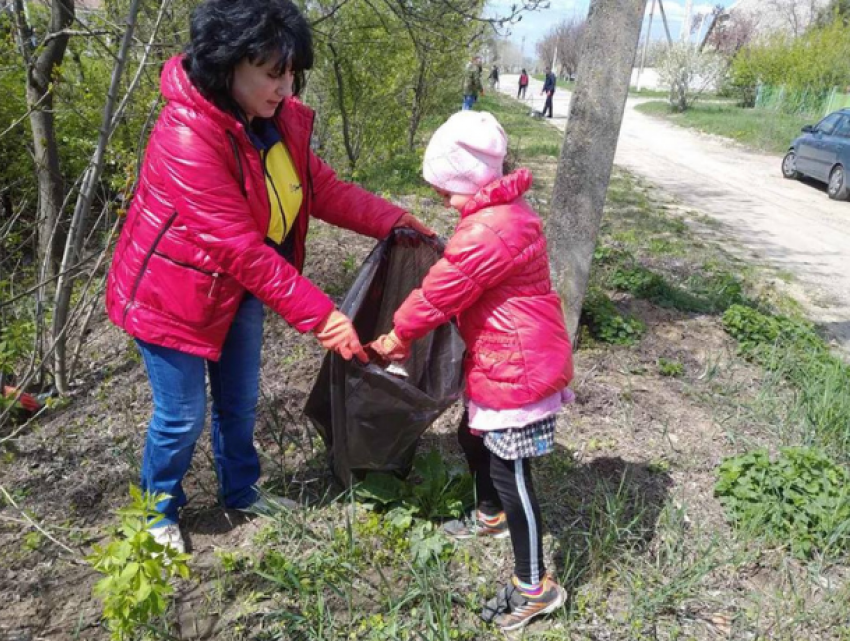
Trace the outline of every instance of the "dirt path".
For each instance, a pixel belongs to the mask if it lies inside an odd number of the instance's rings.
[[[672,195],[684,206],[701,212],[721,223],[722,231],[744,250],[747,258],[793,274],[801,290],[793,292],[807,307],[811,318],[836,339],[844,350],[850,352],[850,271],[846,268],[850,250],[850,203],[829,201],[824,189],[816,184],[784,180],[780,172],[781,157],[747,151],[731,140],[687,130],[635,111],[634,106],[646,99],[629,98],[616,156],[616,163],[647,179]],[[564,131],[571,93],[561,91],[555,94],[553,125]],[[541,82],[531,79],[526,101],[535,109],[542,109]],[[502,91],[516,96],[517,76],[505,75],[502,79]]]

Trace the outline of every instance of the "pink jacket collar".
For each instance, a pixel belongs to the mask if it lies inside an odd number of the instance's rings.
[[[531,172],[526,168],[520,168],[512,173],[497,179],[487,185],[480,190],[465,204],[460,213],[462,218],[488,207],[510,203],[522,196],[531,188],[533,180]]]

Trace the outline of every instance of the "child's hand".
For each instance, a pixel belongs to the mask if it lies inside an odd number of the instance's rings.
[[[381,336],[368,345],[369,348],[381,357],[392,362],[399,362],[410,358],[411,344],[399,339],[394,330],[386,334]]]

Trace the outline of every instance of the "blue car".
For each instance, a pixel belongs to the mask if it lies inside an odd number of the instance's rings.
[[[847,173],[850,169],[850,109],[843,109],[828,115],[815,125],[807,125],[802,128],[803,134],[794,140],[782,162],[782,172],[784,177],[790,179],[808,177],[827,184],[827,191],[830,199],[846,201],[850,196],[850,190],[847,183]]]

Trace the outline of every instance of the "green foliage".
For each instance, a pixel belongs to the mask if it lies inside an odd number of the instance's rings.
[[[817,352],[824,350],[824,345],[811,324],[806,321],[761,313],[755,309],[741,305],[733,305],[724,314],[722,320],[725,330],[739,342],[742,350],[746,352],[752,352],[760,347],[773,345],[780,342],[789,347],[806,351],[811,350]]]
[[[316,62],[306,96],[308,102],[320,105],[318,137],[323,153],[333,165],[345,162],[352,177],[357,178],[356,172],[371,164],[385,164],[412,151],[418,126],[427,115],[436,112],[448,113],[447,102],[452,97],[456,103],[460,100],[458,81],[467,55],[465,34],[473,34],[474,26],[454,12],[435,2],[419,2],[415,10],[396,11],[384,4],[348,3],[334,9],[323,23],[320,37],[316,39]]]
[[[413,472],[417,482],[409,483],[388,474],[369,473],[357,487],[356,494],[359,500],[371,503],[386,509],[402,507],[410,511],[410,515],[428,519],[449,517],[460,518],[473,501],[473,484],[471,476],[462,468],[447,465],[438,451],[432,450],[426,454],[417,456],[414,462]]]
[[[162,520],[162,515],[157,512],[156,504],[168,497],[164,495],[153,495],[131,485],[132,504],[117,511],[120,522],[106,546],[94,545],[92,554],[86,559],[94,569],[105,576],[94,586],[94,593],[103,603],[103,617],[115,641],[137,638],[139,632],[148,630],[152,622],[164,614],[168,606],[168,598],[174,590],[168,581],[175,577],[189,578],[188,554],[179,554],[172,548],[158,544],[147,529]]]
[[[754,97],[755,87],[759,84],[779,86],[783,85],[792,90],[809,89],[815,91],[827,91],[836,86],[844,87],[850,83],[850,67],[846,62],[850,53],[850,27],[839,19],[824,26],[811,29],[801,36],[793,39],[782,35],[775,35],[767,39],[759,39],[741,50],[735,58],[731,67],[730,80],[733,89],[747,106],[752,106],[750,99]]]
[[[662,376],[671,377],[677,377],[682,376],[684,372],[684,368],[683,364],[677,361],[672,361],[661,357],[657,362],[659,374]]]
[[[608,281],[611,287],[620,291],[628,292],[640,298],[650,299],[658,297],[665,293],[668,286],[665,281],[660,275],[640,266],[630,268],[617,267],[610,276]]]
[[[35,322],[29,318],[13,319],[7,318],[5,323],[0,329],[0,372],[8,374],[14,373],[18,364],[32,351],[35,334]]]
[[[808,557],[817,552],[841,553],[850,547],[850,476],[847,471],[828,458],[823,452],[813,448],[782,448],[777,459],[771,462],[766,449],[735,457],[727,458],[719,468],[715,494],[724,506],[731,522],[737,527],[762,536],[772,545],[789,545],[793,554],[799,557]]]
[[[585,298],[582,310],[582,321],[590,333],[591,337],[604,343],[623,345],[633,345],[645,331],[645,326],[640,320],[620,314],[614,304],[602,290],[597,288],[591,288]]]

